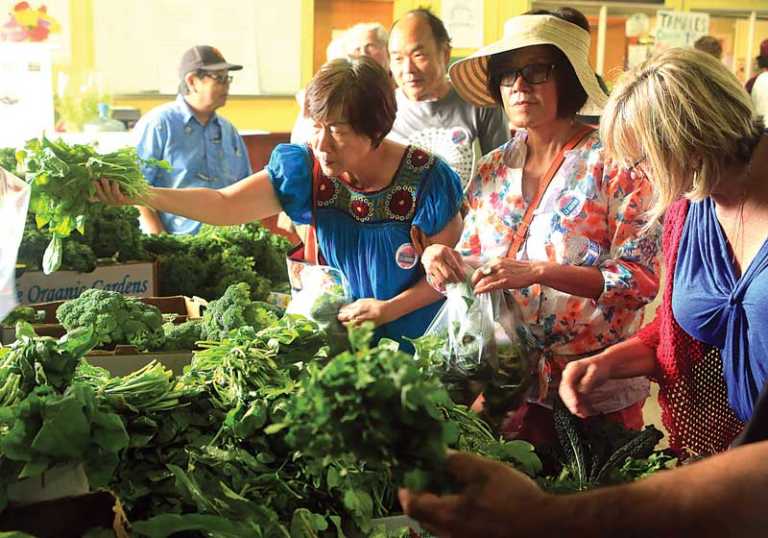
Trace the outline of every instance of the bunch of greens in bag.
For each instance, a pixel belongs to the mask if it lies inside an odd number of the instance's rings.
[[[480,295],[473,293],[469,270],[467,279],[462,283],[448,284],[446,301],[423,336],[413,341],[416,359],[424,368],[435,373],[445,385],[455,402],[470,405],[481,392],[485,395],[484,411],[490,422],[498,424],[503,416],[521,403],[530,382],[532,366],[536,358],[534,350],[533,339],[500,290]]]
[[[16,158],[16,152],[15,148],[0,148],[0,166],[6,170],[12,173],[16,172],[17,163]]]
[[[349,298],[340,284],[332,287],[324,293],[316,298],[310,309],[310,317],[324,334],[329,343],[331,356],[339,353],[349,348],[349,343],[347,329],[338,319],[339,312],[342,307],[349,303]]]

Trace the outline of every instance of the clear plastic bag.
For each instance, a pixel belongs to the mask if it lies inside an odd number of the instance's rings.
[[[431,369],[437,372],[456,402],[469,405],[480,392],[486,397],[484,407],[487,415],[500,420],[503,415],[523,403],[537,363],[539,354],[535,340],[527,326],[523,322],[516,303],[501,290],[475,296],[469,277],[465,282],[447,285],[446,301],[422,337],[415,341],[416,359],[428,362]]]
[[[291,300],[286,309],[286,314],[295,314],[302,315],[314,321],[318,325],[319,329],[325,333],[333,355],[348,349],[347,329],[337,318],[340,308],[353,301],[351,289],[345,276],[338,270],[329,266],[312,264],[301,261],[295,261],[288,259],[288,267],[291,283]]]
[[[0,220],[4,231],[0,236],[0,322],[12,310],[16,307],[17,303],[15,284],[15,269],[18,249],[20,245],[25,225],[30,196],[29,185],[14,175],[0,167]]]

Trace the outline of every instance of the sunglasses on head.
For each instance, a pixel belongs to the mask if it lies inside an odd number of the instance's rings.
[[[499,82],[500,86],[510,87],[514,85],[520,75],[526,83],[535,85],[547,82],[551,77],[552,73],[556,67],[556,64],[534,63],[522,67],[517,69],[512,68],[505,70],[502,74]]]

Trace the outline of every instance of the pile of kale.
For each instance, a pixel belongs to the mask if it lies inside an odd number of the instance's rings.
[[[285,285],[287,278],[285,256],[291,245],[285,238],[271,233],[258,223],[227,227],[204,226],[196,236],[163,234],[153,236],[145,235],[140,231],[137,208],[131,207],[111,207],[94,203],[88,225],[82,233],[74,229],[67,238],[61,239],[61,269],[82,272],[93,272],[98,262],[158,261],[158,294],[162,296],[183,295],[201,297],[210,301],[220,297],[231,284],[243,282],[249,284],[253,300],[262,300],[273,290]],[[35,214],[30,212],[18,256],[19,263],[32,270],[38,270],[50,238],[48,234],[35,228]]]

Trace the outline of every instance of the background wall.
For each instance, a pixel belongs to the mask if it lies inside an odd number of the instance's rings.
[[[306,85],[323,57],[333,29],[345,28],[357,22],[378,20],[387,25],[407,11],[421,6],[430,7],[440,15],[441,0],[301,0],[301,53],[299,59],[281,57],[279,51],[275,51],[275,61],[300,61],[302,85]],[[73,85],[82,84],[93,71],[95,66],[93,0],[50,0],[50,6],[63,3],[69,9],[66,53],[55,66],[54,72],[67,72]],[[290,131],[299,109],[294,97],[232,97],[221,112],[242,130]],[[768,11],[768,0],[665,0],[664,8],[670,9],[710,11],[712,15],[713,32],[727,36],[730,27],[734,27],[732,44],[727,37],[724,41],[726,55],[730,49],[737,55],[746,48],[746,24],[744,20],[718,19],[718,11],[742,12],[745,18],[753,10]],[[492,42],[502,35],[504,20],[530,9],[531,0],[483,0],[484,43]],[[115,106],[133,106],[144,112],[161,103],[167,101],[167,97],[133,97],[126,98],[113,98]],[[605,71],[608,78],[622,66],[624,53],[619,46],[606,48]],[[608,15],[608,44],[612,41],[611,35],[620,36],[623,29],[623,20]],[[768,21],[758,21],[755,42],[768,35]],[[464,56],[472,53],[475,49],[454,49],[454,56]],[[562,3],[585,9],[586,3],[576,1]],[[136,61],[152,61],[152,58],[140,58]],[[268,21],[264,24],[279,24],[279,21]],[[592,24],[596,26],[597,20],[592,16]],[[226,52],[236,58],[236,52]],[[148,7],[152,4],[151,0],[146,0]],[[151,6],[147,14],[151,17]]]

